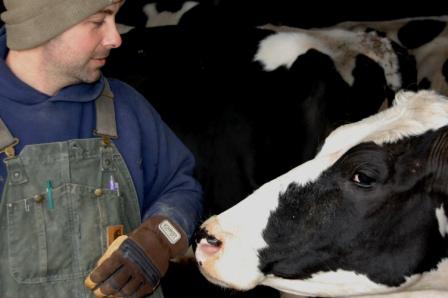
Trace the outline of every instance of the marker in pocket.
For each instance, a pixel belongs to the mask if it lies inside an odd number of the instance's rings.
[[[116,192],[119,197],[120,193],[119,188],[119,183],[116,181],[115,180],[113,175],[110,175],[109,184],[109,189],[113,191],[117,191]]]
[[[110,175],[109,184],[109,189],[113,191],[114,189],[115,191],[115,181],[113,175]]]

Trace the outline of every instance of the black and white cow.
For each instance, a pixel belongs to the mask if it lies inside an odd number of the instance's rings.
[[[212,282],[223,286],[246,290],[260,284],[269,286],[291,294],[317,296],[349,296],[381,294],[392,297],[448,297],[448,99],[431,91],[399,92],[392,107],[358,122],[341,126],[327,137],[322,148],[315,158],[265,184],[248,197],[232,208],[207,220],[198,235],[196,255],[201,271]]]

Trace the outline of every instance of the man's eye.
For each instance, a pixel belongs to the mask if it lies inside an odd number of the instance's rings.
[[[105,21],[103,20],[99,21],[92,21],[92,22],[95,26],[99,27],[103,25]]]

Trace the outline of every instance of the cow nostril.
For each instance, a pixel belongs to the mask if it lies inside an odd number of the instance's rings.
[[[217,247],[221,246],[222,242],[214,237],[215,236],[207,235],[206,238],[207,243],[213,246]]]
[[[214,236],[209,233],[206,229],[203,228],[198,231],[197,231],[195,236],[197,244],[201,242],[202,239],[205,239],[209,245],[216,246],[221,246],[222,242],[219,240]]]

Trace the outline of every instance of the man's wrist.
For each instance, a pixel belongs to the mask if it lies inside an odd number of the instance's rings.
[[[175,257],[183,255],[188,249],[188,239],[185,232],[175,223],[165,216],[153,216],[142,223],[139,227],[129,234],[129,238],[133,240],[145,251],[147,256],[150,260],[159,270],[162,276],[166,273],[169,264],[169,260]]]
[[[153,233],[157,235],[163,245],[168,249],[169,253],[169,258],[173,258],[178,256],[182,256],[188,249],[188,238],[184,230],[177,224],[172,220],[164,216],[157,215],[148,219],[142,224],[153,232]]]

